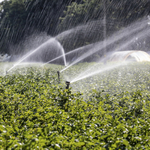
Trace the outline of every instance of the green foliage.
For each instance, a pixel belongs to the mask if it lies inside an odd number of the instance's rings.
[[[79,4],[75,2],[71,3],[72,4],[68,6],[66,11],[64,11],[65,17],[61,18],[59,19],[61,19],[62,27],[65,28],[67,27],[68,29],[68,23],[67,23],[69,20],[71,26],[75,26],[80,23],[81,25],[81,23],[85,23],[89,21],[89,20],[93,20],[97,19],[101,17],[102,19],[103,12],[102,14],[103,8],[103,4],[101,0],[84,0],[83,3],[79,3]]]
[[[12,47],[11,47],[11,51],[9,51],[10,46],[16,46],[17,45],[22,46],[21,42],[27,38],[27,36],[31,36],[31,35],[43,32],[45,32],[49,35],[53,36],[56,35],[56,31],[58,33],[57,29],[57,25],[59,22],[59,17],[63,15],[63,12],[70,1],[66,0],[61,1],[59,0],[8,0],[10,1],[4,0],[4,1],[0,3],[0,52],[13,54],[12,53]],[[13,49],[13,53],[22,53],[19,51],[20,52],[17,51],[18,47]],[[19,50],[22,49],[21,47]]]
[[[118,69],[111,70],[108,74],[106,73],[104,78],[99,82],[100,77],[104,77],[103,74],[88,79],[90,82],[93,78],[98,83],[97,87],[100,87],[103,81],[108,87],[100,90],[96,89],[91,90],[88,85],[86,82],[86,87],[82,87],[84,92],[83,95],[79,92],[73,92],[73,88],[65,89],[65,83],[58,84],[57,75],[56,71],[62,67],[59,66],[45,67],[44,70],[37,67],[20,68],[16,70],[14,74],[4,76],[0,76],[0,149],[116,149],[114,150],[123,149],[148,149],[150,145],[150,122],[149,118],[150,114],[150,92],[145,89],[149,81],[149,63],[147,64],[135,64],[128,66],[128,71],[125,65]],[[124,77],[123,74],[130,73],[130,78],[125,78],[126,82],[134,78],[134,84],[139,83],[139,88],[137,85],[136,89],[131,89],[121,86],[122,79],[119,83],[121,85],[117,87],[116,80],[118,71],[122,72],[122,78]],[[73,75],[79,72],[81,66],[86,66],[88,64],[82,64],[72,67],[69,72]],[[116,86],[115,90],[113,90],[110,81]],[[61,76],[61,82],[63,82],[63,73]],[[121,92],[116,90],[120,88],[122,88]],[[82,80],[81,84],[88,81]],[[89,85],[93,84],[91,81]],[[141,83],[139,81],[143,79]]]
[[[132,22],[138,19],[142,18],[150,13],[148,8],[149,2],[148,0],[141,1],[139,0],[133,0],[132,2],[129,0],[123,1],[125,0],[120,0],[119,2],[116,0],[84,0],[80,3],[73,2],[68,6],[66,11],[64,11],[65,16],[61,18],[62,22],[61,20],[62,27],[66,28],[71,26],[75,26],[78,24],[85,23],[89,21],[95,20],[99,20],[103,19],[105,13],[107,20],[107,22],[108,26],[110,25],[113,21],[116,26],[117,27],[121,28],[122,26],[127,25]],[[113,27],[113,31],[114,30],[117,28]],[[107,30],[109,30],[109,26],[108,28],[107,26]]]

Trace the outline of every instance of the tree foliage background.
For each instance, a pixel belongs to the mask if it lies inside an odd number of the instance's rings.
[[[150,4],[150,0],[119,0],[121,1],[115,0],[9,0],[5,0],[0,3],[0,53],[7,53],[12,54],[11,46],[19,44],[22,41],[29,36],[35,33],[39,33],[44,32],[48,35],[52,36],[56,36],[64,31],[75,27],[81,25],[89,23],[93,31],[91,35],[84,35],[87,40],[80,43],[76,38],[83,37],[83,34],[78,34],[80,35],[75,34],[76,39],[74,39],[71,41],[76,41],[75,45],[81,46],[86,44],[90,42],[94,42],[100,40],[103,36],[98,34],[101,32],[103,25],[102,23],[105,15],[106,21],[107,36],[137,20],[143,19],[141,18],[146,17],[150,14],[150,10],[149,8]],[[64,45],[64,47],[69,49],[70,48]],[[89,30],[89,29],[85,27],[85,30]],[[70,45],[74,45],[71,43],[70,41]],[[95,36],[93,39],[93,34]]]

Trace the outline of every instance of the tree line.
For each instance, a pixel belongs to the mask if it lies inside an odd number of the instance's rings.
[[[91,27],[96,29],[88,40],[89,35],[84,35],[88,39],[82,43],[77,38],[83,36],[79,34],[80,35],[75,34],[76,38],[74,41],[76,40],[76,44],[81,46],[87,43],[97,41],[103,37],[101,34],[99,35],[100,30],[102,30],[104,18],[106,19],[106,32],[107,30],[106,36],[107,36],[119,29],[124,27],[131,23],[144,17],[146,17],[150,14],[150,10],[149,8],[150,4],[150,0],[119,0],[121,1],[115,0],[9,0],[5,0],[0,3],[0,53],[11,53],[10,48],[11,45],[16,45],[29,36],[35,33],[39,33],[44,32],[51,36],[55,36],[61,33],[66,30],[73,28],[80,25],[86,24],[90,24],[90,28]],[[93,34],[96,35],[93,39]]]

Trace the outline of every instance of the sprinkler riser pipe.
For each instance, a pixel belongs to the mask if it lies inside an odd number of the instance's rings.
[[[58,77],[58,81],[60,84],[60,73],[61,72],[57,71]]]

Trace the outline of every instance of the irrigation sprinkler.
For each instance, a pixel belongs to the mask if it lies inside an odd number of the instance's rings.
[[[69,89],[70,82],[68,81],[66,81],[66,86],[67,84],[66,89]]]
[[[58,81],[60,84],[60,73],[61,72],[57,71],[58,77]]]

